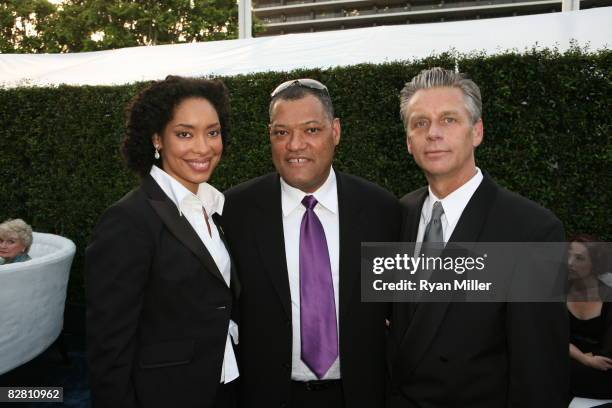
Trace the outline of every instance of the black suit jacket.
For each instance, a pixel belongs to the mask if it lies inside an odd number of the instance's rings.
[[[140,187],[129,193],[105,212],[95,230],[85,255],[87,302],[87,334],[91,392],[93,408],[147,407],[211,407],[219,384],[229,322],[239,291],[238,277],[233,272],[229,289],[213,259],[185,217],[179,215],[178,209],[151,177],[147,176]]]
[[[415,311],[413,303],[395,303],[393,307],[389,345],[389,363],[392,379],[390,407],[464,407],[477,408],[534,407],[567,407],[568,373],[568,331],[567,314],[564,303],[440,303],[421,303]],[[466,206],[448,242],[564,242],[563,225],[551,212],[520,196],[497,186],[488,175],[484,173],[484,179]],[[416,240],[422,206],[429,190],[425,187],[404,196],[401,200],[404,209],[403,240],[412,242]]]
[[[289,400],[292,354],[292,329],[290,293],[284,243],[281,203],[280,177],[274,173],[247,182],[227,191],[224,212],[224,225],[242,284],[240,341],[241,399],[243,407],[281,407]],[[400,210],[398,201],[390,193],[371,183],[356,177],[337,172],[340,246],[339,272],[340,276],[339,299],[339,343],[341,373],[346,406],[376,408],[384,405],[385,370],[384,355],[385,331],[384,319],[388,316],[388,305],[381,303],[362,303],[360,293],[360,245],[362,241],[395,241],[399,238]]]

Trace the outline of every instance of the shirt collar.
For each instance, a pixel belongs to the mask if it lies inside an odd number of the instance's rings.
[[[177,207],[181,216],[182,214],[182,207],[188,202],[195,200],[203,206],[210,217],[215,213],[222,214],[224,203],[224,195],[214,187],[207,183],[203,183],[199,184],[197,194],[194,194],[170,175],[155,165],[151,168],[150,174],[164,192]]]
[[[281,177],[281,199],[283,216],[285,217],[301,205],[301,202],[305,196],[309,194],[314,196],[320,205],[324,207],[333,213],[338,213],[337,185],[335,173],[331,167],[329,174],[325,182],[313,193],[306,193],[296,188],[291,186]]]
[[[460,187],[448,195],[443,199],[438,198],[433,192],[430,187],[428,187],[429,195],[424,203],[422,215],[424,221],[429,222],[434,203],[437,201],[441,202],[448,225],[455,225],[460,217],[467,204],[483,179],[482,171],[476,166],[476,173],[473,177]]]

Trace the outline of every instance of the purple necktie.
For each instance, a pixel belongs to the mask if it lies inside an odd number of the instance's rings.
[[[324,376],[338,356],[338,339],[336,321],[336,312],[330,260],[323,226],[314,211],[317,201],[312,195],[307,195],[301,202],[307,208],[301,221],[300,236],[300,253],[299,260],[300,282],[301,355],[301,359],[316,375],[319,379]]]

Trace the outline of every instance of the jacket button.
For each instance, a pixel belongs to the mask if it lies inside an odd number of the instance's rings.
[[[449,361],[447,357],[441,356],[440,355],[439,360],[443,363],[447,363]]]

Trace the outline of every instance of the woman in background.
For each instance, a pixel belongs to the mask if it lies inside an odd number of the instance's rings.
[[[238,371],[232,341],[237,342],[237,327],[232,318],[238,294],[238,284],[218,223],[225,197],[207,182],[218,164],[229,133],[229,105],[227,89],[222,82],[178,77],[169,77],[142,90],[127,107],[126,137],[122,146],[127,166],[141,177],[141,185],[113,205],[102,215],[86,251],[86,271],[88,356],[93,407],[116,408],[136,407],[227,408],[236,406],[234,391]]]
[[[603,243],[595,242],[594,238],[587,235],[578,235],[570,240],[568,252],[568,261],[570,285],[569,300],[567,304],[570,320],[570,339],[571,375],[570,386],[572,395],[580,397],[604,399],[612,398],[612,310],[611,303],[604,301],[609,299],[609,288],[599,281],[599,277],[605,263],[605,257]]]
[[[32,228],[21,219],[10,219],[0,224],[0,265],[26,261],[31,259],[28,253],[32,243]]]

